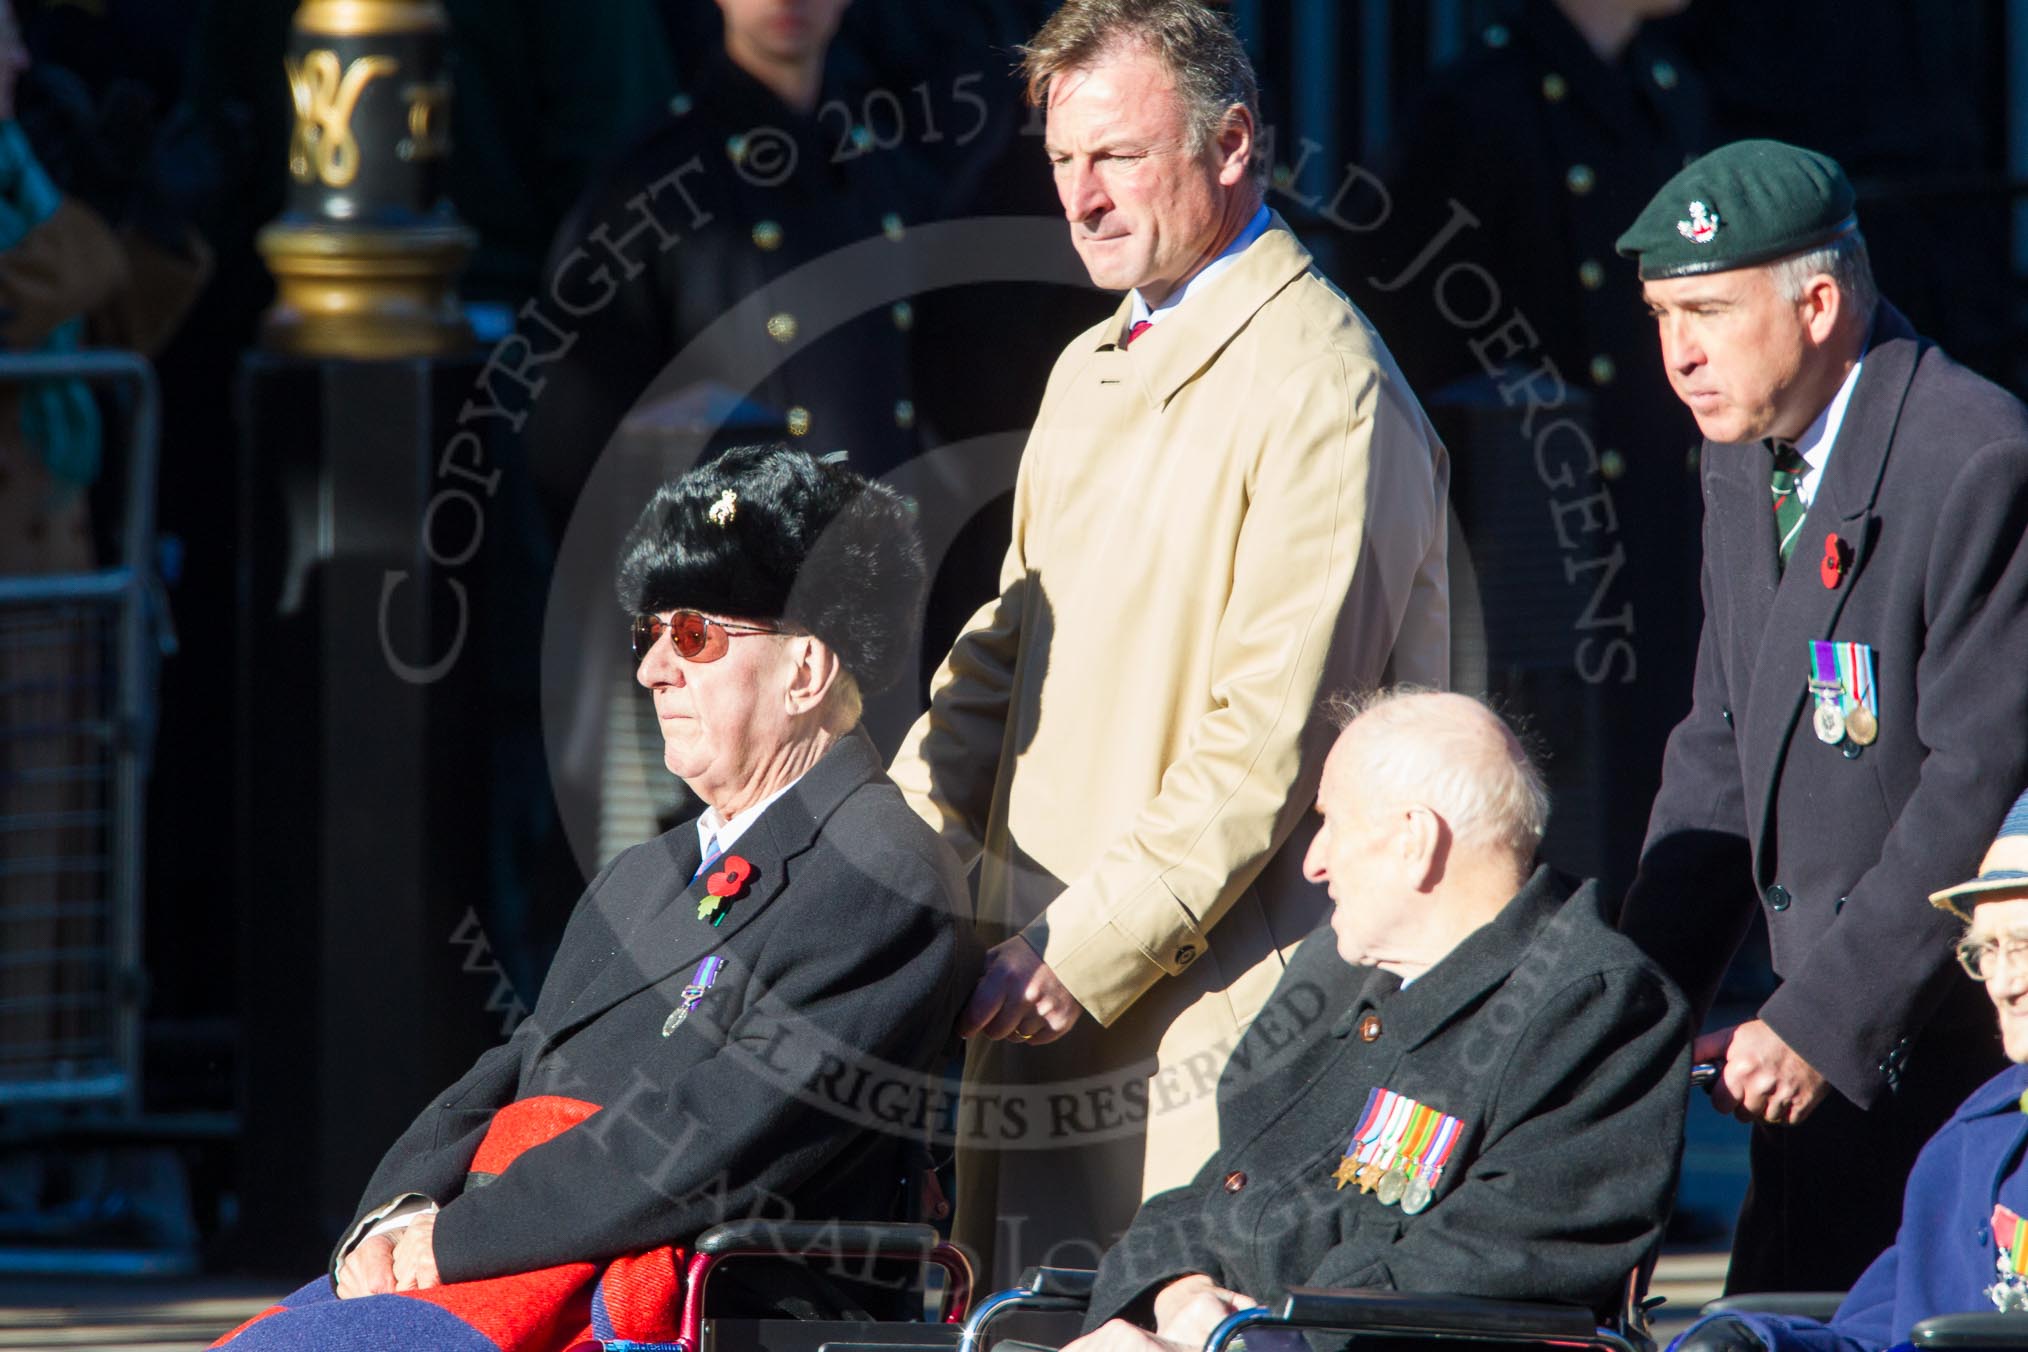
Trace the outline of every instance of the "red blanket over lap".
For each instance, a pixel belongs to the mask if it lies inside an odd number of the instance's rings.
[[[668,1245],[647,1252],[614,1259],[602,1269],[593,1262],[580,1262],[484,1280],[445,1284],[429,1290],[368,1299],[400,1299],[426,1302],[457,1318],[503,1352],[553,1352],[602,1340],[665,1342],[675,1338],[681,1254]],[[578,1125],[600,1110],[599,1105],[559,1096],[543,1096],[515,1102],[497,1111],[473,1160],[471,1174],[498,1176],[522,1153]],[[308,1318],[330,1308],[328,1303],[303,1307],[277,1306],[260,1313],[212,1344],[226,1348],[248,1329],[273,1319]]]

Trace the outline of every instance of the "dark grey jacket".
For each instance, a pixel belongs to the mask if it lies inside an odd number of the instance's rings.
[[[760,1213],[779,1219],[893,1219],[905,1152],[939,1097],[939,1063],[981,967],[957,861],[887,781],[871,741],[857,732],[835,747],[736,841],[733,852],[753,864],[752,880],[717,927],[698,916],[700,851],[693,823],[622,854],[595,879],[573,915],[532,1016],[425,1109],[384,1158],[362,1198],[359,1216],[404,1193],[420,1193],[443,1205],[435,1229],[435,1260],[445,1282],[483,1278],[682,1243],[719,1220]],[[518,1158],[486,1186],[467,1188],[466,1171],[496,1109],[540,1094],[596,1103],[600,1112]],[[726,960],[709,992],[667,1037],[662,1029],[707,955]],[[893,1101],[924,1105],[913,1117],[892,1113]]]
[[[1776,574],[1767,452],[1761,445],[1705,446],[1704,621],[1691,711],[1672,734],[1640,868],[1620,922],[1704,1010],[1757,905],[1764,908],[1780,985],[1759,1015],[1853,1104],[1869,1108],[1896,1083],[1904,1050],[1955,983],[1967,1007],[1957,1025],[1989,1026],[1976,992],[1952,972],[1953,919],[1927,904],[1929,892],[1971,876],[2008,806],[2028,780],[2028,408],[2003,390],[1958,366],[1883,303],[1860,377],[1788,568]],[[1879,704],[1877,742],[1853,753],[1818,741],[1811,728],[1807,687],[1810,640],[1860,641],[1874,648]],[[1850,553],[1830,586],[1820,564],[1832,533]]]
[[[1221,1149],[1189,1186],[1151,1197],[1102,1263],[1088,1328],[1118,1315],[1146,1323],[1155,1290],[1193,1271],[1268,1303],[1295,1284],[1576,1301],[1609,1313],[1626,1274],[1660,1235],[1674,1184],[1687,1096],[1688,1006],[1660,971],[1606,923],[1594,885],[1579,889],[1542,867],[1503,911],[1405,990],[1390,973],[1344,964],[1328,927],[1303,942],[1265,1011],[1244,1036],[1220,1085]],[[1463,1132],[1424,1211],[1413,1216],[1332,1178],[1375,1085],[1462,1119]],[[1313,1035],[1291,1039],[1290,1029],[1315,1021]]]

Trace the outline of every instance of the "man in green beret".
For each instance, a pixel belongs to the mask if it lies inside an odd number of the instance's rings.
[[[1704,612],[1691,710],[1671,736],[1644,852],[1620,922],[1680,983],[1703,1013],[1757,906],[1765,917],[1779,986],[1750,1019],[1704,1034],[1694,1055],[1724,1062],[1712,1104],[1753,1123],[1751,1183],[1735,1241],[1728,1290],[1845,1288],[1894,1237],[1902,1183],[1922,1142],[2004,1059],[1975,989],[1949,981],[1951,922],[1922,899],[1972,869],[2028,771],[2028,496],[2028,409],[1927,342],[1876,292],[1847,177],[1830,157],[1764,139],[1730,144],[1692,163],[1661,189],[1616,247],[1636,261],[1669,380],[1703,432]]]

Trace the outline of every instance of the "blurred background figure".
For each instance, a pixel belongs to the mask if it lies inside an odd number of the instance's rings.
[[[1476,575],[1480,604],[1466,624],[1484,623],[1484,682],[1500,706],[1543,743],[1557,804],[1544,856],[1620,896],[1629,881],[1659,777],[1663,743],[1688,700],[1698,624],[1696,569],[1700,518],[1695,429],[1652,357],[1654,337],[1633,279],[1613,265],[1612,242],[1662,182],[1712,143],[1712,115],[1702,78],[1652,21],[1682,10],[1689,0],[1526,0],[1506,20],[1486,25],[1467,54],[1438,70],[1412,111],[1386,183],[1394,208],[1368,257],[1360,255],[1355,296],[1375,319],[1447,437],[1457,464],[1453,496]],[[1483,267],[1498,289],[1492,305],[1470,283],[1435,286],[1444,267],[1463,261]],[[1432,261],[1417,262],[1462,208],[1473,219]],[[1566,418],[1583,434],[1546,430]]]

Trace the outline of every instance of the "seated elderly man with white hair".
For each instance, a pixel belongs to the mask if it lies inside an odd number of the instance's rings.
[[[1238,1046],[1220,1087],[1221,1149],[1188,1186],[1153,1196],[1102,1262],[1080,1352],[1118,1352],[1163,1343],[1197,1346],[1224,1316],[1300,1285],[1569,1301],[1609,1313],[1628,1272],[1657,1240],[1667,1216],[1684,1126],[1690,1029],[1685,999],[1636,947],[1610,927],[1594,884],[1576,885],[1534,861],[1549,806],[1541,778],[1512,732],[1480,702],[1460,695],[1394,690],[1340,708],[1342,730],[1325,763],[1316,807],[1323,817],[1305,872],[1330,890],[1333,918],[1299,947],[1269,1007],[1311,1013],[1312,1037],[1291,1037],[1292,1018],[1259,1018]]]

